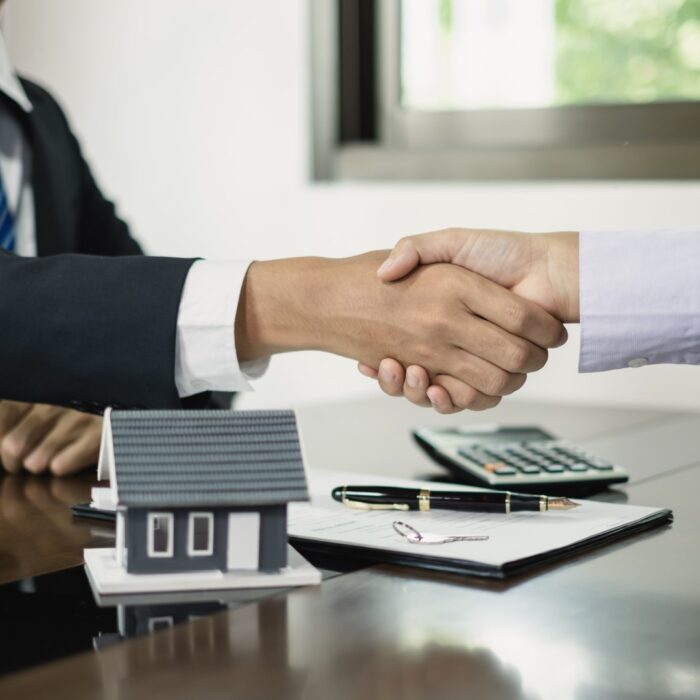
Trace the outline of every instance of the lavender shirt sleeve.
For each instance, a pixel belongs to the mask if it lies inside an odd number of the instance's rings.
[[[661,230],[642,232],[582,232],[580,236],[580,274],[581,342],[579,368],[582,373],[663,363],[684,364],[700,364],[700,231],[673,231]]]

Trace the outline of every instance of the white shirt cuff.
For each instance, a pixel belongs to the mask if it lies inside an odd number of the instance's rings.
[[[213,261],[201,260],[195,262],[190,269],[184,285],[178,313],[175,355],[175,382],[178,393],[181,398],[207,391],[248,391],[253,389],[248,381],[264,375],[269,363],[269,358],[239,364],[236,352],[235,335],[235,319],[241,290],[248,268],[252,261]]]
[[[700,364],[700,231],[675,231],[661,230],[642,232],[582,232],[580,236],[580,274],[581,342],[579,368],[581,373],[662,363],[687,364]]]

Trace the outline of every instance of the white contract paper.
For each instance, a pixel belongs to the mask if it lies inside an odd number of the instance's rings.
[[[555,551],[569,548],[595,537],[622,530],[663,517],[668,511],[662,508],[614,504],[574,499],[580,507],[565,511],[498,513],[474,513],[443,510],[421,511],[354,511],[331,498],[332,488],[344,485],[384,485],[426,488],[436,490],[482,490],[474,487],[404,480],[374,475],[318,470],[309,474],[311,502],[289,504],[289,537],[329,544],[387,551],[387,561],[391,560],[390,553],[463,562],[466,568],[474,564],[498,570],[507,565],[531,557],[541,557]],[[440,544],[411,544],[393,530],[392,522],[404,521],[419,531],[447,535],[489,535],[486,541],[462,541]]]

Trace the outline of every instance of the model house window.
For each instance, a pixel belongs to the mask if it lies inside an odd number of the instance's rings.
[[[148,623],[148,629],[150,633],[156,632],[160,630],[169,628],[173,627],[174,621],[172,616],[163,616],[159,617],[155,617],[149,618]]]
[[[212,513],[198,512],[189,513],[188,526],[188,556],[209,556],[213,554],[214,520]]]
[[[173,513],[149,513],[147,521],[148,535],[148,557],[173,557]]]
[[[584,0],[312,0],[314,166],[316,179],[505,179],[568,178],[697,178],[700,174],[700,23],[697,0],[610,2]]]

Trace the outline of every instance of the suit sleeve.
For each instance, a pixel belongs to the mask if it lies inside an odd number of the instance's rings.
[[[177,408],[182,406],[174,381],[174,363],[177,320],[182,289],[193,260],[188,259],[135,256],[112,258],[77,255],[62,255],[31,259],[2,254],[0,258],[0,326],[3,330],[0,343],[0,396],[19,401],[59,404],[100,413],[107,406],[158,408]]]

